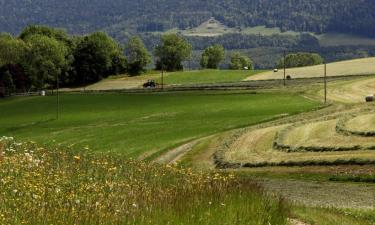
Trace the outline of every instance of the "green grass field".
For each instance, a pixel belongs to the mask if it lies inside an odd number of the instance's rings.
[[[33,140],[39,143],[48,144],[76,145],[81,148],[88,146],[93,150],[119,152],[132,157],[146,156],[172,147],[195,138],[227,130],[250,125],[274,118],[281,115],[298,113],[317,107],[319,103],[311,101],[299,96],[289,94],[269,93],[252,94],[247,92],[195,92],[193,93],[142,94],[66,94],[61,96],[61,114],[59,120],[55,120],[55,97],[32,97],[7,99],[0,102],[0,136],[13,136],[22,140]]]
[[[252,71],[240,70],[196,70],[194,71],[177,72],[171,73],[167,73],[164,78],[164,82],[170,85],[177,84],[207,84],[214,83],[233,82],[237,82],[241,81],[246,78],[259,73],[264,72],[259,70]],[[160,82],[161,78],[159,77],[157,81]]]

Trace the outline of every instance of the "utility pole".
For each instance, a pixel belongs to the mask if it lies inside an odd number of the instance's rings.
[[[60,119],[59,118],[59,101],[60,103],[59,94],[59,77],[60,76],[56,75],[56,85],[57,89],[56,94],[56,120]]]
[[[324,102],[326,105],[327,101],[327,65],[325,61],[324,63]]]
[[[283,62],[284,68],[284,76],[283,83],[284,81],[284,86],[286,86],[286,52],[284,49],[284,58]]]
[[[162,57],[160,57],[161,67],[161,90],[164,90],[164,66]]]
[[[162,85],[161,89],[164,90],[164,72],[163,65],[162,63],[161,70],[162,70],[161,73],[162,71],[161,76],[161,85]]]
[[[83,90],[85,94],[86,90],[86,73],[84,73],[84,90]]]

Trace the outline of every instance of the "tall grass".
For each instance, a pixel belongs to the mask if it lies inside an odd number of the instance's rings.
[[[3,152],[0,161],[0,224],[137,224],[250,224],[287,224],[288,208],[282,200],[265,194],[256,184],[248,180],[242,180],[230,174],[197,172],[190,169],[183,169],[172,166],[162,165],[154,165],[143,162],[130,160],[118,156],[93,154],[89,152],[80,152],[69,149],[48,148],[40,146],[34,143],[17,143],[11,138],[2,138],[0,142],[0,152]]]

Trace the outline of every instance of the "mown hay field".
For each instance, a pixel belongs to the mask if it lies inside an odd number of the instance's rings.
[[[264,124],[253,126],[228,133],[217,145],[217,150],[214,154],[214,158],[217,168],[263,167],[272,166],[316,166],[359,165],[375,165],[375,137],[370,135],[357,135],[346,132],[343,127],[348,121],[350,122],[352,118],[357,119],[372,121],[372,116],[373,108],[369,105],[364,105],[353,108],[348,106],[338,107],[337,111],[328,115],[319,113],[319,111],[307,113],[287,119],[281,119]]]
[[[220,224],[249,224],[259,225],[278,224],[282,225],[287,224],[288,206],[281,200],[266,194],[258,185],[248,180],[240,179],[231,174],[196,172],[190,169],[183,169],[172,166],[148,164],[144,162],[130,160],[120,156],[94,154],[71,149],[49,148],[30,142],[26,143],[18,142],[12,138],[2,137],[0,141],[0,224],[36,224],[40,225],[55,224],[148,224],[152,225],[179,224],[215,225]]]
[[[369,132],[367,133],[373,132],[375,135],[375,114],[369,114],[365,115],[362,115],[354,118],[348,121],[347,122],[345,125],[346,129],[347,129],[354,132]]]
[[[289,152],[289,153],[279,150],[274,149],[274,142],[277,133],[287,126],[276,126],[266,128],[258,129],[246,132],[233,142],[230,146],[223,154],[224,161],[232,163],[238,163],[247,167],[270,166],[290,166],[297,165],[301,166],[308,165],[325,165],[356,164],[356,162],[363,163],[369,162],[374,163],[375,161],[375,151],[370,150],[350,151],[337,151],[315,152],[308,152],[304,151],[298,152]]]
[[[283,141],[285,145],[289,145],[297,148],[303,146],[307,147],[311,146],[322,147],[332,147],[353,148],[357,147],[364,149],[372,147],[375,147],[375,137],[370,137],[348,136],[341,134],[337,133],[336,128],[338,122],[337,118],[333,120],[315,122],[309,123],[292,128],[285,136]]]
[[[339,81],[333,82],[328,84],[327,95],[328,99],[332,101],[343,103],[365,103],[365,97],[375,95],[375,78],[371,77],[367,78],[362,78],[354,80],[346,81]],[[324,95],[324,90],[322,90],[317,94],[323,97]]]
[[[335,76],[358,75],[371,75],[375,74],[375,57],[370,57],[372,58],[367,58],[350,60],[331,63],[327,64],[327,76]],[[293,78],[301,78],[324,77],[324,65],[313,66],[296,68],[288,68],[286,71],[286,75],[289,75]],[[259,80],[280,79],[284,79],[284,72],[281,68],[278,72],[269,71],[251,76],[245,80]]]
[[[60,118],[56,120],[56,96],[13,98],[0,101],[0,135],[13,136],[23,140],[32,140],[39,143],[68,146],[72,145],[82,149],[89,148],[96,151],[109,151],[118,152],[129,157],[146,158],[194,139],[223,131],[247,126],[284,115],[291,115],[319,107],[318,103],[296,95],[277,93],[223,92],[186,92],[182,93],[134,94],[109,93],[105,94],[65,94],[60,97]]]

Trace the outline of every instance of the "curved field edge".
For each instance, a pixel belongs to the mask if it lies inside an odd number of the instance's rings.
[[[277,132],[273,146],[275,149],[287,152],[318,152],[341,151],[371,150],[375,150],[375,139],[371,138],[371,135],[356,135],[358,136],[349,135],[349,132],[345,132],[341,126],[341,119],[328,119],[326,120],[318,121],[301,124],[295,124],[282,129]],[[312,144],[310,140],[315,141]]]
[[[327,76],[336,76],[359,75],[366,75],[375,74],[375,57],[370,57],[372,58],[367,58],[335,62],[327,64]],[[286,75],[289,75],[293,78],[299,78],[324,77],[324,65],[318,65],[314,66],[295,68],[288,68],[286,71]],[[244,80],[262,80],[279,79],[283,79],[283,70],[279,70],[278,72],[270,71],[251,76]]]
[[[252,162],[244,160],[231,160],[227,158],[228,151],[238,139],[246,133],[269,127],[276,126],[277,124],[285,126],[289,123],[294,123],[293,120],[286,121],[281,119],[279,122],[275,121],[272,123],[256,126],[240,130],[230,135],[223,139],[217,150],[213,155],[213,159],[218,169],[219,168],[230,168],[253,167],[280,166],[306,166],[329,165],[359,165],[374,164],[375,162],[374,152],[372,151],[359,150],[355,151],[348,151],[351,149],[344,149],[344,152],[336,152],[319,153],[323,156],[318,159],[312,160],[295,160],[286,158],[282,160],[276,161],[275,160],[267,161],[258,160],[257,162]],[[347,110],[339,110],[336,116],[334,112],[325,119],[337,118],[354,111],[359,111],[366,112],[369,106],[363,106],[353,110],[350,106]],[[318,111],[314,118],[314,112],[308,113],[305,113],[313,115],[308,120],[309,116],[303,115],[296,116],[295,121],[299,121],[301,117],[305,116],[306,121],[312,120],[317,121],[321,120],[319,114],[325,115],[324,110],[323,113]],[[303,153],[284,153],[285,157],[289,155],[292,159],[294,154],[298,154],[298,157],[305,155],[303,158],[309,157],[309,154],[314,157],[314,153],[309,153],[305,152]],[[271,134],[267,145],[271,150],[273,147],[274,137]],[[329,160],[324,158],[324,155],[329,156]],[[278,152],[276,149],[272,151]]]
[[[341,133],[345,135],[353,135],[367,137],[374,137],[375,135],[375,117],[374,113],[370,113],[372,114],[362,115],[353,115],[342,118],[338,123],[336,128],[337,132]]]

